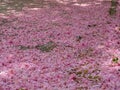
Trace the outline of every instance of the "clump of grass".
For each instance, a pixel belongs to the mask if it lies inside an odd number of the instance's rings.
[[[115,15],[117,11],[116,9],[118,4],[117,0],[111,0],[111,6],[109,10],[109,15]]]
[[[111,0],[111,6],[117,7],[118,3],[117,0]]]
[[[77,87],[77,90],[88,90],[88,87],[84,86],[79,86],[81,87]]]
[[[119,58],[117,57],[116,57],[112,59],[113,64],[114,63],[118,63],[119,62]]]
[[[97,81],[101,80],[101,77],[97,75],[94,76],[90,75],[89,74],[88,79],[91,81]]]
[[[85,77],[86,77],[86,76],[89,72],[87,69],[85,70],[79,71],[75,73],[77,76],[82,77],[80,76]]]
[[[27,46],[19,45],[19,49],[21,50],[25,50],[30,49],[30,46]]]
[[[95,82],[99,82],[101,79],[100,75],[99,77],[100,70],[96,69],[92,70],[94,71],[89,71],[89,69],[80,70],[72,69],[72,73],[69,74],[73,74],[73,73],[77,76],[73,78],[74,81],[78,83],[80,83],[81,78],[84,78],[90,81]],[[73,72],[73,70],[74,70],[74,71]]]
[[[27,46],[19,45],[19,49],[21,50],[34,49],[38,49],[42,51],[43,52],[49,52],[54,49],[57,45],[52,41],[47,42],[46,44],[34,46]]]
[[[34,48],[41,50],[43,52],[49,52],[54,49],[57,45],[52,41],[49,42],[45,44],[41,45],[34,46],[36,47]]]
[[[109,14],[112,15],[116,14],[116,8],[115,7],[111,7],[109,10]]]

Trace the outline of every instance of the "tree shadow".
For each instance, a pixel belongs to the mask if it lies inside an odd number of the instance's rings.
[[[56,6],[60,4],[65,5],[69,5],[84,6],[82,7],[92,5],[99,4],[102,2],[98,0],[91,0],[93,1],[89,0],[1,0],[0,3],[0,13],[10,12],[12,10],[17,11],[21,11],[24,7],[35,8],[41,8],[48,7],[52,7]]]
[[[6,78],[10,75],[14,81],[15,77],[15,73],[22,75],[24,77],[19,79],[25,79],[23,74],[27,74],[26,71],[30,72],[31,68],[34,72],[36,68],[40,67],[41,72],[44,69],[46,73],[46,67],[53,68],[55,64],[55,69],[59,70],[58,67],[59,66],[60,70],[64,70],[66,74],[68,69],[78,68],[77,72],[71,71],[78,76],[78,80],[75,78],[72,79],[79,85],[84,82],[81,81],[81,77],[86,80],[95,84],[101,83],[105,81],[105,78],[101,79],[101,77],[106,71],[105,70],[111,69],[112,72],[116,72],[118,68],[114,67],[110,67],[113,56],[117,57],[117,63],[120,56],[120,35],[119,37],[120,31],[120,16],[119,18],[120,13],[118,11],[116,17],[111,17],[108,12],[110,5],[110,1],[96,0],[7,0],[0,0],[0,13],[1,11],[0,20],[0,45],[1,43],[0,49],[1,57],[0,78]],[[92,86],[84,87],[80,86],[79,89],[87,89]],[[52,44],[46,44],[50,41],[54,41],[56,45]],[[61,65],[57,65],[56,65],[57,59]],[[93,75],[99,72],[101,76]],[[36,46],[36,48],[29,49],[29,46],[32,47]],[[34,77],[27,77],[27,79],[31,79]],[[20,51],[18,46],[22,46]],[[14,85],[16,84],[9,83],[9,85]],[[41,68],[42,64],[46,66],[42,67]],[[38,90],[33,87],[33,90]],[[38,79],[39,74],[36,76]],[[36,57],[40,57],[37,60]],[[90,69],[94,69],[91,72]],[[47,75],[44,72],[43,75]],[[12,80],[9,77],[8,80]],[[93,87],[91,90],[95,90]],[[40,79],[45,79],[43,78],[40,77]],[[103,80],[101,81],[99,83],[99,80]],[[42,47],[38,46],[42,45]],[[4,83],[6,82],[0,81]],[[24,82],[28,83],[27,81]],[[100,70],[98,70],[101,69],[101,73]],[[37,56],[36,54],[37,51]],[[47,72],[50,73],[52,72]]]

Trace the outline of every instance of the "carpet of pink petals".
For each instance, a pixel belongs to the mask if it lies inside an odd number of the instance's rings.
[[[91,5],[85,6],[81,6],[77,4],[73,5],[67,5],[59,4],[42,8],[32,8],[24,7],[23,10],[18,13],[13,13],[7,16],[0,15],[0,90],[120,90],[120,62],[116,63],[112,62],[113,57],[117,57],[120,61],[120,6],[117,7],[117,11],[116,15],[112,16],[109,15],[108,11],[110,7],[110,2],[103,2],[99,0],[99,3],[95,4],[96,3],[91,3]],[[58,45],[55,48],[49,52],[43,52],[40,50],[35,48],[23,50],[19,48],[20,45],[34,47],[37,45],[45,44],[50,41],[52,41]],[[7,23],[2,24],[3,19],[7,20]],[[79,41],[78,39],[79,35],[81,37]]]

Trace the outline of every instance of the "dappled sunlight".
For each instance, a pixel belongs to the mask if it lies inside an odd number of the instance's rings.
[[[85,1],[73,0],[56,0],[58,3],[65,4],[65,5],[70,4],[72,5],[84,7],[92,5],[97,5],[101,4],[102,1],[96,1],[98,0],[94,1],[90,1],[86,2],[88,1],[83,2]]]
[[[110,0],[96,0],[99,1],[112,1]]]
[[[76,0],[55,0],[59,3],[64,4],[68,4],[72,2],[72,3],[76,3],[78,1]]]
[[[30,0],[25,1],[21,0],[22,1],[18,0],[20,1],[10,0],[12,1],[1,1],[0,12],[1,14],[6,15],[6,16],[10,14],[14,14],[16,16],[20,16],[24,14],[20,12],[22,11],[23,13],[25,9],[26,10],[28,11],[31,10],[37,11],[38,10],[47,8],[48,9],[53,7],[53,8],[58,6],[58,4],[62,6],[63,5],[65,5],[64,7],[66,7],[66,5],[70,5],[73,6],[86,7],[90,7],[95,5],[99,5],[103,2],[101,1],[96,0],[92,1],[87,1],[71,0],[44,0],[38,1],[40,0],[36,1],[32,0],[28,1]]]
[[[26,0],[28,1],[21,0],[17,1],[13,0],[9,1],[0,1],[1,2],[0,5],[0,13],[5,13],[3,14],[8,13],[15,11],[13,12],[18,12],[22,11],[24,7],[28,7],[28,9],[31,8],[29,9],[38,10],[40,8],[49,8],[54,7],[59,5],[57,4],[69,5],[69,3],[72,7],[72,5],[84,7],[88,6],[97,5],[101,4],[102,1],[95,0],[93,1],[87,1],[83,2],[85,1],[73,0],[39,0],[41,1],[37,0],[39,1],[31,0]]]
[[[91,5],[89,4],[85,4],[87,3],[81,4],[76,3],[73,5],[78,6],[85,7]]]
[[[0,77],[7,77],[8,71],[0,71]]]
[[[26,14],[23,12],[16,12],[15,10],[11,10],[7,12],[10,14],[12,14],[17,17],[24,16]],[[40,10],[40,8],[24,8],[23,11],[31,11],[29,10],[35,11]]]
[[[0,57],[0,90],[57,90],[58,88],[61,90],[119,90],[120,86],[118,82],[115,84],[116,80],[120,80],[119,74],[120,68],[120,51],[119,47],[120,43],[119,32],[119,17],[117,16],[114,18],[110,16],[108,10],[110,6],[110,3],[102,3],[107,0],[24,0],[10,0],[10,5],[8,5],[9,0],[6,0],[2,5],[3,10],[0,11]]]
[[[88,2],[84,3],[78,3],[72,4],[76,6],[86,7],[92,5],[100,5],[102,3],[98,2]]]
[[[14,0],[8,1],[10,0],[4,1],[5,0],[1,1],[0,2],[0,13],[5,13],[3,14],[14,12],[18,12],[22,11],[24,7],[34,8],[32,9],[36,10],[38,6],[38,8],[43,8],[46,4],[47,2],[43,0],[39,1],[35,2],[37,1],[31,0],[24,0],[26,1],[22,0],[17,0],[19,1]]]
[[[39,8],[33,8],[30,10],[39,10]]]
[[[0,13],[0,17],[3,18],[7,19],[8,18],[10,17],[2,13]]]

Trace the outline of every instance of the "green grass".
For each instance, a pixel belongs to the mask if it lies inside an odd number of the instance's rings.
[[[116,8],[112,7],[109,9],[109,15],[115,15],[117,11],[116,12]]]
[[[49,52],[55,48],[56,46],[56,44],[54,42],[50,41],[50,42],[45,43],[47,44],[39,45],[38,45],[34,48],[41,50],[43,52]]]
[[[27,46],[20,45],[19,48],[20,50],[24,50],[31,49],[29,48],[31,47]]]
[[[113,7],[117,7],[118,3],[117,0],[112,0],[111,3],[112,8]]]
[[[119,58],[117,57],[116,57],[112,59],[113,64],[114,63],[118,63],[119,62]]]
[[[117,0],[112,0],[111,3],[111,7],[109,9],[109,15],[111,15],[111,16],[116,14],[117,10],[116,9],[118,4]]]

